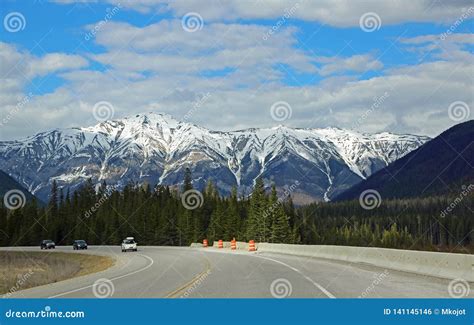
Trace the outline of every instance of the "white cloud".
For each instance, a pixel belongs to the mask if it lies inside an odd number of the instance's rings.
[[[2,78],[2,82],[0,85],[0,105],[5,106],[16,105],[18,101],[23,95],[24,88],[33,78],[57,72],[86,67],[88,63],[87,60],[77,55],[69,55],[61,53],[50,53],[40,57],[32,55],[26,51],[20,50],[14,46],[9,44],[0,42],[0,60],[3,64],[0,64],[0,74]]]
[[[38,113],[31,110],[34,100],[30,93],[25,93],[25,87],[30,84],[34,78],[64,71],[86,67],[88,63],[87,60],[77,55],[69,55],[61,53],[50,53],[40,57],[35,56],[24,50],[21,50],[14,46],[6,43],[0,42],[0,73],[2,80],[0,84],[0,121],[3,125],[3,119],[8,118],[8,124],[0,127],[0,137],[6,134],[18,134],[26,135],[25,132],[30,132],[30,126],[24,127],[22,120],[30,115],[33,121],[38,122]],[[47,115],[58,107],[48,106],[40,113]],[[49,128],[52,126],[47,124]]]
[[[221,70],[227,68],[234,68],[259,70],[255,68],[267,70],[276,64],[282,64],[298,70],[309,72],[317,72],[310,57],[300,50],[294,47],[296,41],[294,37],[296,29],[292,28],[283,28],[265,41],[263,38],[269,27],[254,25],[222,24],[218,23],[206,25],[203,30],[196,33],[191,33],[184,31],[179,20],[161,21],[161,22],[141,28],[123,23],[108,23],[97,35],[96,42],[109,50],[105,53],[91,56],[91,58],[103,64],[111,64],[116,70],[142,72],[149,71],[157,73],[192,74],[212,70]]]
[[[454,123],[448,118],[447,109],[454,100],[461,100],[474,107],[472,82],[473,66],[463,63],[442,61],[423,64],[408,68],[392,70],[385,76],[359,81],[344,80],[328,89],[322,86],[291,87],[276,84],[258,89],[239,89],[197,77],[189,77],[176,82],[158,76],[134,81],[117,78],[112,73],[92,71],[69,72],[62,75],[72,82],[69,86],[58,89],[53,93],[35,98],[16,119],[4,127],[4,137],[15,137],[24,132],[21,127],[26,122],[31,125],[30,133],[59,126],[63,127],[93,124],[92,108],[95,102],[106,99],[115,106],[116,118],[146,111],[155,110],[171,114],[181,120],[192,107],[192,98],[208,92],[212,95],[200,109],[193,113],[191,121],[213,129],[237,129],[251,126],[260,127],[274,125],[268,109],[277,100],[286,100],[293,107],[293,117],[285,123],[297,127],[322,127],[330,125],[349,128],[354,126],[354,122],[369,109],[377,98],[387,92],[391,95],[383,104],[358,126],[359,130],[371,132],[388,130],[393,131],[435,135]],[[40,121],[35,118],[35,112],[42,112]]]
[[[410,38],[405,38],[401,39],[401,43],[409,46],[410,51],[418,52],[422,58],[433,57],[438,59],[454,61],[458,61],[474,63],[474,57],[467,47],[474,44],[474,34],[461,33],[457,34],[426,35]]]
[[[383,64],[378,60],[373,58],[373,56],[367,54],[365,55],[355,55],[347,58],[335,57],[321,57],[317,59],[318,62],[325,63],[319,71],[322,76],[325,76],[339,72],[345,72],[349,71],[358,72],[364,72],[374,70],[378,70],[382,68]]]
[[[451,102],[461,100],[474,107],[472,54],[464,47],[471,43],[470,34],[452,35],[443,42],[438,42],[439,35],[428,35],[401,40],[401,50],[413,48],[422,57],[432,52],[432,58],[424,63],[384,70],[381,76],[365,80],[357,80],[357,75],[369,70],[379,70],[383,68],[382,62],[371,54],[358,54],[348,57],[332,57],[318,56],[296,48],[298,31],[290,26],[283,26],[265,40],[269,27],[250,24],[229,24],[206,22],[201,32],[189,33],[184,31],[179,20],[174,19],[139,28],[125,23],[108,22],[98,32],[94,40],[105,50],[99,54],[88,54],[87,58],[107,67],[104,71],[86,70],[87,60],[79,56],[56,53],[38,57],[7,44],[0,43],[0,71],[6,77],[0,86],[0,118],[8,114],[15,106],[27,83],[34,77],[55,73],[68,82],[50,94],[35,97],[5,125],[0,128],[0,138],[14,138],[53,128],[94,124],[92,108],[96,102],[104,100],[113,104],[116,118],[151,110],[168,113],[181,120],[192,107],[194,100],[203,94],[210,93],[209,99],[191,116],[190,121],[210,128],[224,130],[274,125],[269,109],[274,102],[283,100],[289,103],[293,110],[292,118],[284,122],[293,127],[324,127],[330,125],[349,128],[371,107],[376,99],[386,93],[390,94],[386,101],[356,128],[362,131],[373,132],[384,130],[434,135],[453,124],[446,113]],[[283,82],[285,68],[291,72],[320,75],[328,78],[317,85],[289,86]],[[222,71],[209,77],[208,71]]]
[[[391,1],[369,0],[360,1],[346,0],[322,0],[318,1],[306,0],[274,0],[270,1],[238,0],[217,1],[210,5],[203,5],[202,0],[106,0],[106,2],[115,4],[119,3],[125,8],[143,13],[158,13],[169,11],[180,17],[189,12],[198,12],[207,21],[232,21],[238,19],[278,19],[291,11],[291,18],[318,22],[338,27],[358,27],[361,15],[368,12],[375,12],[380,16],[383,25],[411,22],[430,22],[450,24],[457,20],[468,8],[472,7],[472,1],[466,0],[439,1],[427,0],[405,0]],[[54,0],[58,3],[73,4],[74,0]],[[99,2],[96,0],[83,0],[79,2]]]
[[[474,35],[465,33],[458,33],[445,36],[443,34],[439,35],[425,35],[409,38],[405,38],[401,39],[401,42],[407,44],[416,44],[437,43],[442,42],[446,40],[449,42],[461,44],[474,44]]]
[[[77,55],[68,55],[60,53],[50,53],[42,57],[33,59],[29,63],[29,76],[35,76],[44,75],[60,71],[78,69],[87,66],[88,63],[87,60]]]

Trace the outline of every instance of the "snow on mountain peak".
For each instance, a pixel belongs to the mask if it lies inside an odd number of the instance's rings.
[[[65,186],[76,186],[86,179],[105,180],[112,184],[122,185],[129,181],[146,181],[150,183],[171,184],[179,183],[183,168],[188,165],[193,168],[198,188],[209,178],[214,179],[223,192],[229,192],[232,185],[237,185],[240,190],[248,192],[257,177],[271,178],[276,175],[275,182],[290,182],[290,178],[304,178],[308,183],[307,189],[299,189],[312,197],[325,199],[357,182],[423,144],[429,138],[410,135],[398,135],[385,132],[374,134],[365,134],[354,131],[331,127],[319,129],[296,129],[281,125],[272,128],[250,129],[226,132],[212,131],[196,125],[178,120],[167,114],[150,112],[99,123],[93,126],[43,132],[24,140],[0,142],[0,169],[7,170],[18,180],[33,192],[46,193],[54,178]]]

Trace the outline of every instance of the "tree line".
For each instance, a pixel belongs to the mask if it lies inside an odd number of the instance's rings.
[[[183,185],[180,189],[173,187],[130,184],[119,191],[109,186],[104,181],[97,189],[91,180],[73,193],[53,183],[48,204],[41,206],[34,199],[21,208],[12,210],[0,202],[0,246],[37,245],[43,239],[52,239],[59,245],[70,245],[74,239],[83,239],[93,245],[118,245],[126,236],[134,236],[140,245],[169,245],[184,246],[207,239],[211,242],[221,239],[228,241],[234,238],[240,241],[254,240],[259,242],[362,246],[466,252],[474,252],[472,239],[474,201],[472,193],[462,198],[448,213],[441,213],[457,199],[453,196],[421,198],[401,200],[383,200],[378,208],[370,210],[364,209],[358,201],[317,203],[295,208],[291,196],[281,197],[274,186],[267,189],[262,179],[257,179],[252,194],[247,197],[239,197],[237,189],[233,189],[230,196],[221,196],[213,183],[209,182],[203,191],[193,189],[191,172],[186,170]]]

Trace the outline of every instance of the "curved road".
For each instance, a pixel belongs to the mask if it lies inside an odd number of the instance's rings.
[[[243,251],[232,251],[228,249],[173,247],[140,247],[138,252],[122,253],[119,246],[90,246],[87,251],[74,251],[69,247],[57,247],[56,251],[105,255],[113,257],[116,261],[114,266],[104,271],[55,283],[16,292],[10,297],[19,298],[93,298],[98,296],[118,298],[187,297],[202,298],[288,297],[299,298],[337,298],[364,297],[368,298],[393,297],[400,298],[449,297],[448,289],[449,281],[436,278],[383,269],[366,265],[275,254],[252,253]],[[1,250],[41,251],[34,247],[1,248]],[[43,251],[46,255],[52,251]],[[470,297],[474,295],[471,289]]]

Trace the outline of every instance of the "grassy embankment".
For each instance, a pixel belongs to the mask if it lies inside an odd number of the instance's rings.
[[[55,282],[104,270],[112,266],[114,262],[111,257],[82,254],[39,252],[25,252],[3,251],[0,254],[0,294],[4,295],[29,288]]]

